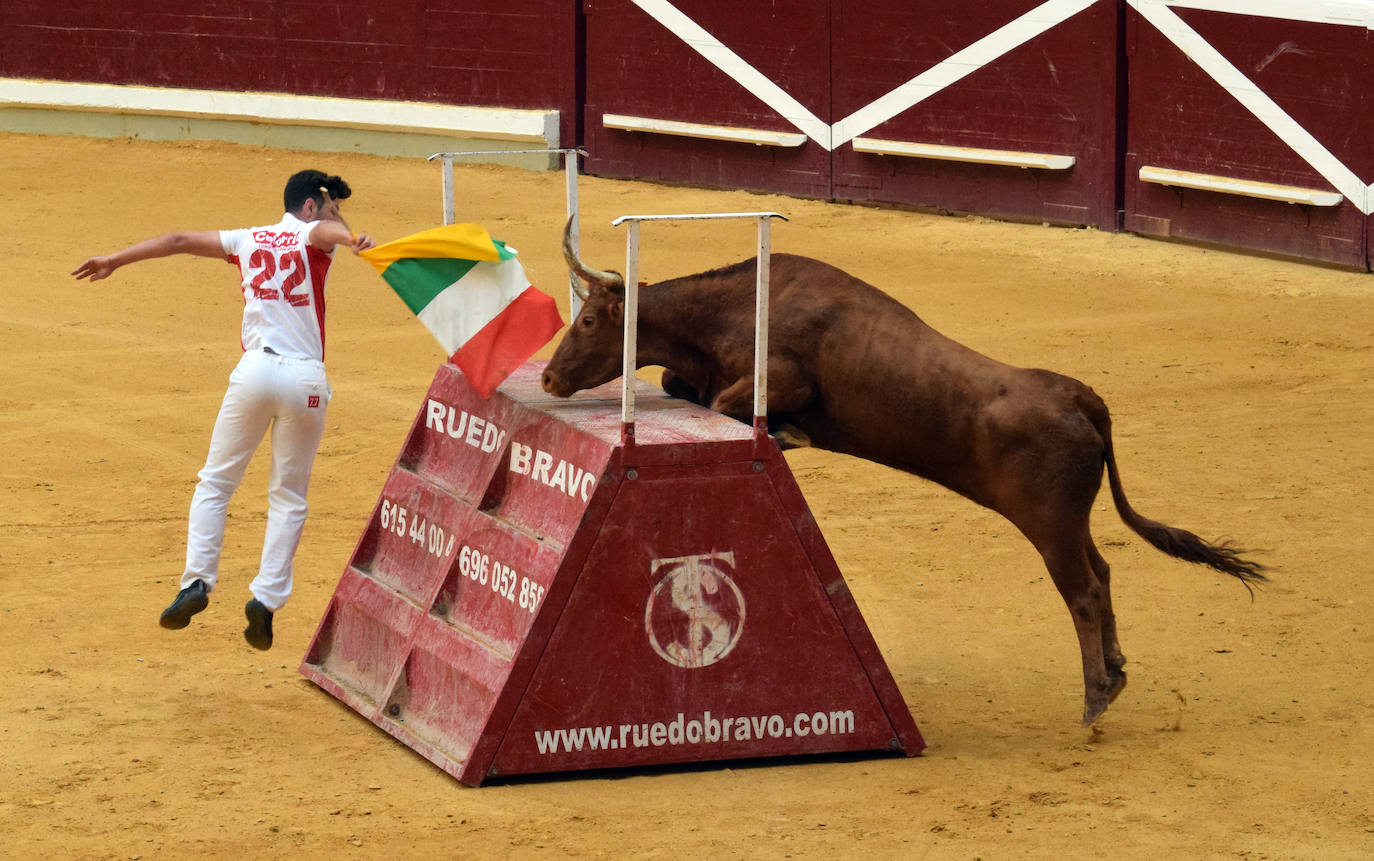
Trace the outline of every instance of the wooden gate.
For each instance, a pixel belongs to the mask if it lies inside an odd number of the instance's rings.
[[[1128,143],[1124,172],[1127,229],[1147,235],[1166,236],[1302,257],[1363,269],[1370,265],[1368,242],[1371,193],[1367,180],[1374,176],[1374,129],[1369,92],[1374,82],[1373,4],[1366,2],[1307,2],[1303,0],[1130,0],[1126,46],[1130,65]]]
[[[829,0],[780,0],[767,4],[742,4],[729,0],[586,0],[586,93],[584,121],[588,171],[599,175],[675,182],[712,187],[757,189],[820,198],[829,197]]]
[[[1118,5],[1108,0],[996,0],[971,6],[943,0],[884,0],[858,5],[829,0],[783,0],[765,5],[712,0],[587,0],[587,74],[585,122],[589,170],[602,175],[751,189],[1116,228]]]
[[[1091,0],[994,0],[972,4],[933,0],[913,3],[888,1],[872,4],[836,4],[834,35],[834,197],[845,200],[870,201],[1055,223],[1117,228],[1116,169],[1118,7],[1116,3]]]

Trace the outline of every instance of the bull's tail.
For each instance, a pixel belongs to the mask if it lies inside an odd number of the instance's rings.
[[[1109,413],[1104,403],[1093,394],[1085,411],[1102,438],[1104,459],[1111,493],[1116,510],[1127,526],[1157,549],[1178,559],[1204,565],[1237,578],[1253,594],[1253,586],[1267,581],[1266,566],[1244,557],[1247,551],[1236,547],[1228,540],[1211,543],[1184,529],[1171,527],[1141,515],[1132,508],[1124,492],[1114,454]]]

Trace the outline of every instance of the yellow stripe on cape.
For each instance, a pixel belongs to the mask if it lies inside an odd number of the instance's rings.
[[[409,258],[446,258],[497,262],[500,258],[498,250],[486,229],[479,225],[466,223],[441,226],[398,239],[361,252],[360,256],[367,260],[381,273],[397,260]]]

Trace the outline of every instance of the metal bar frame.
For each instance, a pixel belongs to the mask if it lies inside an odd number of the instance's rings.
[[[627,224],[622,382],[622,443],[632,446],[634,438],[634,406],[633,383],[637,364],[638,280],[640,224],[644,222],[740,219],[754,219],[757,223],[756,296],[753,426],[757,435],[767,435],[767,373],[769,294],[771,262],[771,219],[789,220],[778,212],[729,212],[649,215],[625,215],[615,219],[612,226]]]
[[[559,154],[563,156],[563,165],[566,182],[566,200],[567,216],[574,219],[578,214],[578,182],[579,178],[578,155],[585,158],[588,154],[585,149],[569,148],[502,150],[461,151],[435,153],[427,158],[428,163],[440,159],[443,209],[443,224],[448,225],[456,222],[453,162],[456,157],[547,154]],[[580,311],[582,302],[578,290],[577,276],[569,273],[569,298],[571,315],[574,319]],[[579,251],[579,220],[575,219],[570,234],[571,245],[574,252]]]

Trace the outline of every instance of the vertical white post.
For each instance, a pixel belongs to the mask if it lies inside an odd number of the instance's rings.
[[[755,332],[754,399],[754,425],[756,430],[766,433],[767,399],[768,331],[771,245],[770,236],[771,215],[761,215],[758,219],[758,248],[756,264],[756,309]]]
[[[578,216],[578,178],[579,174],[578,151],[574,149],[564,151],[564,166],[566,181],[567,214],[573,220],[569,238],[571,247],[575,255],[580,252],[579,238],[580,228],[580,220]],[[582,301],[578,292],[578,276],[569,272],[569,285],[570,318],[575,320],[580,312]]]
[[[451,154],[444,154],[442,158],[443,221],[445,225],[455,224],[455,200],[453,158]]]
[[[639,221],[631,221],[628,226],[627,237],[627,250],[625,274],[624,323],[624,350],[622,370],[622,431],[626,443],[632,441],[634,417],[633,382],[635,378],[637,350],[638,257],[639,253]]]

